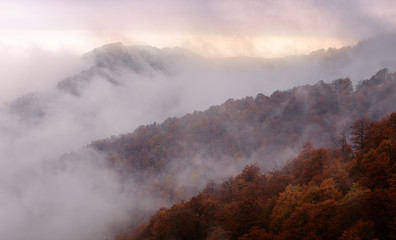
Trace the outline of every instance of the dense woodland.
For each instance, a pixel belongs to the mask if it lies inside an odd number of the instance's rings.
[[[339,137],[342,133],[345,138],[349,138],[351,125],[356,119],[378,120],[396,110],[396,73],[390,73],[385,69],[380,71],[369,80],[361,81],[354,91],[350,78],[339,79],[329,83],[319,82],[314,85],[296,87],[287,91],[278,91],[269,96],[258,94],[255,98],[249,97],[239,100],[230,99],[221,105],[212,107],[205,111],[188,114],[180,118],[171,118],[160,124],[153,124],[140,127],[132,133],[97,141],[90,145],[106,154],[109,160],[109,165],[126,177],[132,176],[142,183],[149,181],[150,191],[159,195],[164,202],[172,203],[188,199],[205,186],[202,182],[218,177],[208,173],[213,170],[216,174],[218,167],[231,164],[240,167],[238,171],[248,164],[258,163],[263,170],[281,166],[289,159],[296,156],[306,142],[310,141],[314,147],[336,147],[339,143]],[[191,179],[184,179],[183,182],[190,182],[188,187],[177,183],[175,178],[184,167],[194,165],[198,159],[204,162],[206,167],[198,166],[191,175]],[[153,175],[157,181],[153,183]]]
[[[320,81],[316,84],[296,87],[286,91],[276,91],[270,97],[262,94],[238,100],[230,99],[223,104],[177,118],[171,118],[160,124],[141,126],[132,133],[93,142],[90,146],[107,155],[108,165],[127,179],[131,178],[145,189],[145,197],[158,200],[153,209],[179,203],[168,209],[162,209],[146,224],[142,225],[134,231],[119,235],[118,239],[366,239],[394,239],[395,193],[395,124],[396,114],[387,115],[396,111],[396,74],[383,69],[370,79],[362,81],[354,88],[350,79],[337,79],[330,83]],[[149,211],[131,216],[132,229],[145,220]],[[230,174],[226,170],[229,165],[239,169]],[[235,177],[228,177],[234,175],[246,166],[242,173]]]
[[[257,165],[247,165],[239,175],[225,179],[219,184],[212,182],[196,196],[189,201],[176,204],[169,208],[160,209],[149,221],[130,232],[121,234],[115,239],[119,240],[150,239],[236,239],[242,240],[257,239],[390,239],[396,239],[396,112],[378,122],[372,122],[362,119],[355,122],[351,128],[351,144],[347,143],[345,136],[340,136],[340,144],[338,148],[326,149],[322,148],[314,149],[310,143],[305,144],[303,151],[281,169],[263,173]]]
[[[259,93],[255,98],[249,97],[239,100],[230,99],[220,106],[215,106],[205,111],[188,114],[180,118],[170,118],[161,124],[154,124],[140,127],[133,133],[98,141],[92,144],[95,148],[108,153],[111,157],[114,165],[120,164],[124,170],[126,165],[130,168],[126,171],[142,169],[155,172],[162,169],[172,159],[187,158],[199,153],[205,156],[241,158],[253,158],[257,152],[261,161],[263,156],[267,156],[266,163],[271,164],[270,158],[278,157],[278,153],[287,148],[293,148],[300,149],[303,143],[310,141],[317,147],[327,146],[336,144],[338,133],[344,132],[348,135],[350,123],[363,117],[369,120],[379,120],[387,114],[396,110],[395,102],[396,80],[396,73],[390,73],[385,69],[379,72],[369,80],[362,81],[354,92],[350,78],[338,79],[329,84],[321,81],[314,85],[296,87],[288,91],[276,91],[269,97]]]

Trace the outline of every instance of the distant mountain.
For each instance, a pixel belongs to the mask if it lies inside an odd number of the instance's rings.
[[[127,78],[129,77],[132,79],[138,76],[125,76],[125,74],[152,75],[150,74],[160,73],[165,75],[169,75],[173,72],[177,71],[177,65],[189,58],[198,57],[182,49],[177,48],[171,49],[160,49],[148,46],[125,46],[119,42],[105,45],[90,52],[83,56],[94,61],[94,66],[74,76],[65,79],[59,82],[57,86],[60,90],[68,92],[76,96],[80,95],[81,88],[87,87],[88,84],[96,78],[101,78],[106,80],[110,83],[116,85],[122,84],[123,80],[123,76]]]
[[[40,124],[56,119],[73,119],[73,125],[86,129],[86,137],[81,138],[80,144],[95,139],[132,130],[142,124],[162,121],[171,116],[180,116],[195,110],[203,110],[232,98],[236,99],[255,95],[260,92],[267,95],[278,90],[287,90],[293,86],[316,83],[320,80],[329,82],[335,79],[349,77],[355,86],[360,80],[369,78],[378,69],[387,68],[391,71],[396,71],[396,49],[393,44],[396,40],[396,35],[387,35],[360,42],[355,46],[338,49],[319,50],[308,55],[295,56],[273,59],[241,57],[217,59],[206,59],[181,48],[167,48],[161,49],[145,46],[125,46],[120,43],[109,44],[85,54],[83,58],[92,63],[90,67],[59,82],[55,88],[46,92],[31,93],[10,103],[8,109],[22,122]],[[100,126],[81,120],[80,115],[100,121]]]
[[[252,86],[261,86],[261,91],[267,94],[277,90],[284,90],[290,87],[291,80],[293,86],[303,84],[312,84],[319,80],[330,81],[337,78],[349,77],[354,82],[367,78],[374,72],[382,68],[386,68],[396,72],[396,51],[394,47],[396,40],[396,34],[390,34],[359,42],[357,45],[338,49],[318,50],[308,55],[292,56],[274,59],[243,57],[237,57],[221,59],[205,59],[184,49],[176,48],[172,49],[168,48],[160,49],[147,46],[124,46],[120,43],[112,43],[96,49],[84,56],[94,60],[94,66],[72,77],[63,80],[58,84],[58,88],[77,96],[84,87],[95,78],[102,78],[116,85],[126,81],[137,81],[150,75],[161,74],[174,77],[180,74],[187,82],[189,75],[183,75],[185,69],[202,74],[203,77],[210,78],[215,88],[223,87],[224,82],[216,83],[216,78],[223,77]],[[255,94],[253,91],[239,96],[228,96],[231,97],[240,97]],[[225,71],[231,75],[224,75]],[[275,83],[271,79],[278,79]]]

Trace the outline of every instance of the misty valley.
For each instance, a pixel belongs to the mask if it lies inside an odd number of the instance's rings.
[[[0,109],[0,201],[4,218],[0,218],[0,239],[10,240],[29,239],[68,239],[85,240],[102,239],[125,240],[152,239],[230,239],[235,240],[272,239],[396,239],[396,47],[396,34],[368,39],[350,47],[315,51],[310,54],[276,58],[233,57],[225,58],[206,58],[182,48],[162,48],[114,43],[97,48],[83,55],[79,69],[44,90],[27,92],[4,104]]]

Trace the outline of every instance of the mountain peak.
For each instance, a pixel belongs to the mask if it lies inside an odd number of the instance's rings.
[[[124,46],[122,42],[112,42],[114,43],[110,43],[103,45],[102,47],[98,47],[101,48],[106,49],[119,48]]]

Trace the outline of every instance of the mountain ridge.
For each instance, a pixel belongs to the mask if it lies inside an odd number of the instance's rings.
[[[314,148],[339,148],[342,139],[349,139],[352,133],[351,127],[354,121],[364,118],[369,123],[385,117],[395,109],[396,73],[391,73],[385,68],[364,82],[354,90],[350,79],[337,79],[330,83],[320,81],[314,85],[306,85],[293,88],[287,91],[278,91],[268,96],[262,94],[237,100],[231,99],[220,105],[213,106],[204,111],[196,111],[180,117],[169,118],[163,122],[140,126],[133,132],[92,142],[89,146],[105,156],[109,168],[115,170],[123,179],[131,179],[145,189],[148,198],[157,200],[154,208],[159,208],[189,199],[200,191],[212,180],[218,181],[234,175],[241,171],[245,165],[255,164],[265,172],[280,168],[299,153],[307,144]],[[130,221],[133,226],[141,221]]]
[[[87,58],[93,58],[95,65],[93,69],[87,70],[89,72],[93,71],[106,72],[124,68],[136,74],[158,73],[167,75],[174,74],[178,71],[173,64],[179,64],[190,61],[195,64],[207,64],[202,62],[208,61],[208,64],[225,65],[232,69],[233,68],[244,70],[247,64],[253,65],[265,72],[282,71],[283,67],[287,72],[287,69],[304,68],[303,63],[309,66],[318,67],[327,74],[323,74],[313,81],[319,80],[325,76],[328,81],[337,78],[348,76],[348,68],[365,67],[370,66],[370,72],[365,70],[368,75],[381,68],[390,68],[392,71],[396,63],[396,58],[391,50],[392,42],[396,41],[396,34],[390,34],[358,42],[356,45],[349,46],[338,49],[333,48],[316,50],[309,54],[303,55],[295,55],[277,58],[247,57],[216,58],[211,59],[202,57],[192,52],[182,48],[160,48],[144,45],[136,45],[126,46],[120,42],[107,44],[84,55]],[[72,82],[78,79],[88,79],[94,76],[92,73],[88,76],[82,71],[82,77],[76,76],[62,80],[58,85],[58,88],[74,93],[78,91],[78,87],[71,88],[72,84],[66,82]],[[363,76],[349,76],[352,79],[363,79]],[[112,78],[105,76],[110,82],[120,82],[113,80],[117,77]],[[365,61],[371,63],[366,65]],[[313,83],[311,78],[309,83]],[[380,51],[379,57],[376,57]]]
[[[313,85],[298,86],[286,91],[275,91],[269,96],[260,93],[255,97],[247,97],[239,100],[229,99],[220,105],[212,106],[208,109],[204,111],[195,111],[192,113],[188,113],[182,117],[178,118],[171,117],[160,124],[153,124],[145,125],[149,128],[167,124],[174,119],[177,121],[184,121],[181,119],[189,119],[193,116],[201,117],[213,114],[218,115],[230,108],[237,112],[243,111],[251,104],[257,104],[263,106],[275,104],[275,110],[273,118],[275,120],[279,118],[287,120],[291,120],[292,116],[296,117],[300,114],[304,115],[309,113],[313,110],[318,114],[322,114],[330,112],[345,114],[351,114],[348,108],[354,107],[360,109],[355,112],[362,112],[353,117],[354,120],[366,116],[368,119],[377,120],[384,117],[384,113],[392,112],[394,108],[391,103],[395,98],[393,91],[396,78],[396,73],[389,73],[388,69],[383,69],[367,80],[363,80],[357,85],[356,90],[353,90],[352,81],[348,78],[335,80],[331,83],[327,83],[320,81]],[[261,116],[249,118],[253,121],[259,120],[263,121]],[[280,114],[295,114],[285,117],[281,117]],[[381,112],[375,109],[390,108]],[[317,103],[309,103],[309,100],[316,101],[320,101]],[[348,128],[346,126],[342,129],[337,129],[340,132]],[[358,100],[350,99],[352,96],[360,99]],[[132,135],[130,134],[123,134],[122,137]],[[367,99],[361,99],[364,94]],[[137,129],[145,128],[145,126],[141,126]],[[383,96],[377,93],[384,92]],[[366,108],[366,113],[362,110]],[[262,111],[271,111],[271,109]],[[243,119],[249,119],[247,116]],[[337,97],[341,98],[336,101]],[[306,96],[311,94],[314,96]],[[321,97],[326,99],[320,99]]]

